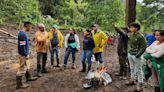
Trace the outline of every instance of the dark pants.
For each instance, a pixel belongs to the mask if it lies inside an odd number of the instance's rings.
[[[51,52],[51,65],[54,65],[54,52],[56,55],[56,61],[58,65],[59,63],[59,49],[56,45],[56,47],[52,47]]]
[[[98,52],[100,53],[94,53],[94,54],[96,61],[100,61],[98,62],[103,63],[102,56],[102,52]]]
[[[43,53],[39,52],[37,54],[37,72],[41,72],[41,69],[43,72],[46,68],[45,69],[47,58],[47,53]],[[42,63],[42,64],[41,65],[41,63]]]
[[[72,63],[75,64],[76,54],[76,49],[75,49],[68,47],[65,52],[64,61],[64,63],[66,66],[70,53],[72,53]]]
[[[128,63],[127,59],[127,55],[119,55],[119,58],[120,70],[119,74],[123,76],[127,76],[127,61]]]

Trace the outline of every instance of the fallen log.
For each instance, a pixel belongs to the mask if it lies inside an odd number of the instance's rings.
[[[17,36],[16,36],[5,31],[0,29],[0,32],[5,34],[9,36],[17,39]]]

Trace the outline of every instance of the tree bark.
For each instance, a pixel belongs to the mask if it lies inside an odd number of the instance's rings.
[[[125,26],[129,26],[131,24],[129,23],[135,22],[136,18],[136,0],[126,0],[126,13]]]

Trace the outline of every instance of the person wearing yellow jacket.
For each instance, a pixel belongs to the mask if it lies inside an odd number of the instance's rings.
[[[60,48],[62,48],[64,39],[63,40],[63,36],[61,32],[59,31],[61,30],[56,29],[59,27],[55,24],[54,24],[52,29],[48,32],[49,36],[50,43],[51,43],[50,47],[51,57],[51,66],[54,67],[54,53],[56,53],[56,60],[57,64],[56,67],[59,67],[59,60]]]
[[[104,66],[103,63],[102,57],[102,53],[104,50],[104,48],[106,44],[108,38],[106,34],[102,31],[99,29],[99,25],[98,24],[94,24],[92,27],[93,29],[92,36],[94,40],[95,44],[95,49],[94,47],[93,51],[96,61],[100,61],[98,62],[102,64],[102,66]]]

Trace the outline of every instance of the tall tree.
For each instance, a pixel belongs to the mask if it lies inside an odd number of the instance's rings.
[[[130,23],[135,22],[136,18],[136,0],[126,0],[126,24],[124,25],[129,26]]]

